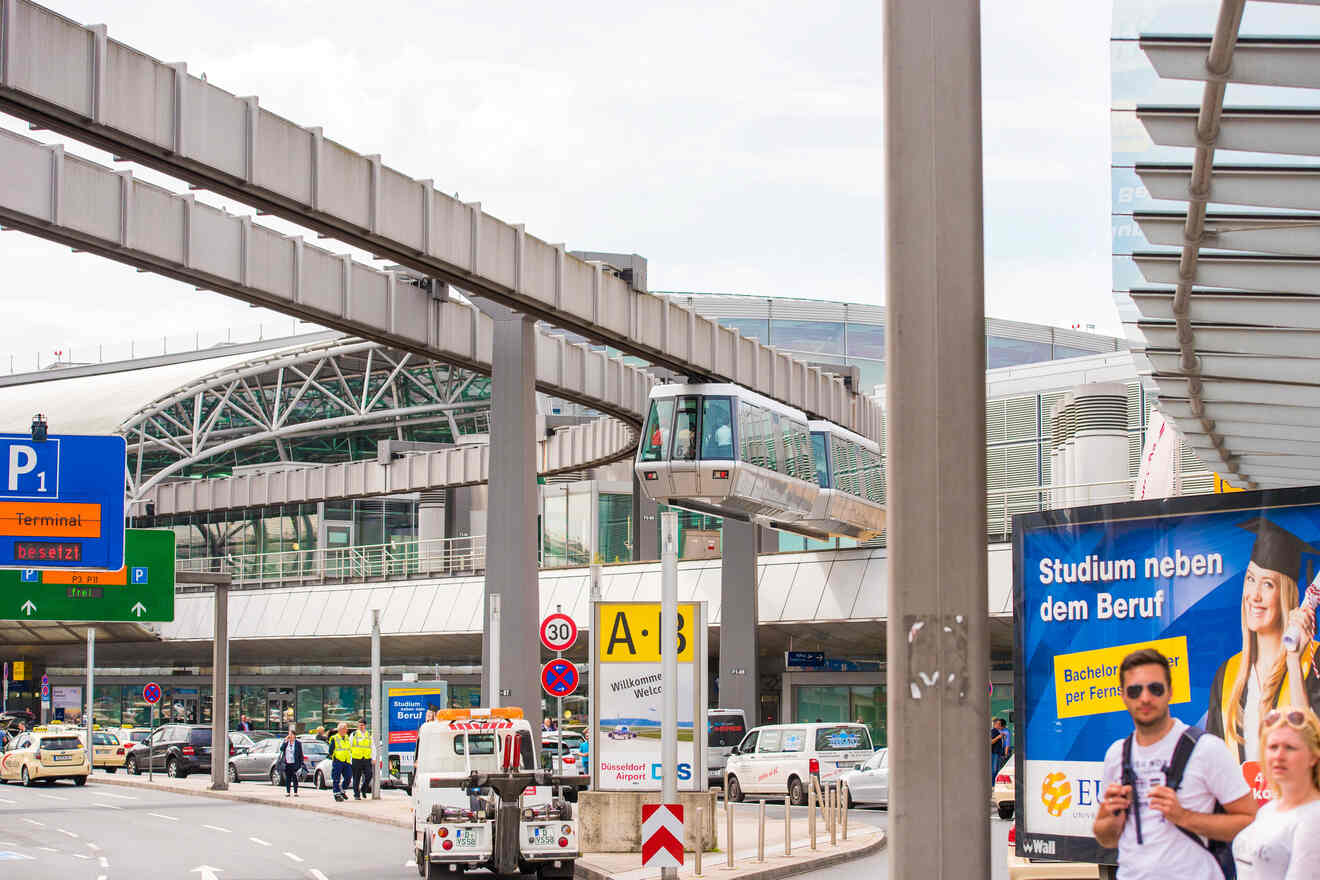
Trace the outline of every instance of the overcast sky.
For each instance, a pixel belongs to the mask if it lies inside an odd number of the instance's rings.
[[[258,95],[263,106],[413,176],[427,179],[548,241],[565,241],[571,249],[636,252],[648,258],[651,289],[775,295],[883,304],[883,102],[880,4],[872,0],[677,4],[450,2],[239,0],[217,3],[141,0],[47,0],[46,4],[78,22],[107,24],[112,37],[166,61],[187,61],[190,71],[237,95]],[[1110,297],[1108,64],[1109,4],[1070,4],[1065,16],[1056,2],[987,0],[983,5],[983,61],[987,315],[1066,326],[1093,323],[1100,332],[1121,332]],[[180,334],[267,322],[266,336],[288,333],[292,320],[10,231],[0,237],[5,296],[0,297],[0,358],[14,352],[20,368],[69,348],[80,361],[93,345]],[[26,133],[26,124],[2,116],[0,123]]]

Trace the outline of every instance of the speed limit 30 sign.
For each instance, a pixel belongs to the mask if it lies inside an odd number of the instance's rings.
[[[569,615],[557,612],[546,617],[543,621],[540,628],[540,641],[545,648],[551,651],[559,652],[568,650],[575,642],[578,636],[577,625]]]

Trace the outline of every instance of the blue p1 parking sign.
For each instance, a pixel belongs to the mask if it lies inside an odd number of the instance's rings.
[[[0,568],[118,570],[124,566],[125,467],[126,443],[122,436],[51,435],[45,441],[36,441],[28,434],[0,434]]]

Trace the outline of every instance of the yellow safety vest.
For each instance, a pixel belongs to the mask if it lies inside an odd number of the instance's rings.
[[[352,756],[351,740],[349,736],[342,736],[335,734],[330,739],[330,746],[334,761],[349,762]]]
[[[370,734],[366,732],[359,731],[352,734],[350,739],[352,755],[353,759],[370,759],[372,750]]]

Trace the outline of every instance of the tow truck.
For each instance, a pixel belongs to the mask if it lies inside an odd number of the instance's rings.
[[[501,877],[535,872],[541,880],[566,880],[573,875],[574,863],[580,854],[578,825],[566,796],[588,785],[588,778],[539,768],[530,725],[519,708],[445,709],[420,727],[412,793],[414,817],[413,847],[419,875],[426,878],[484,868]]]

